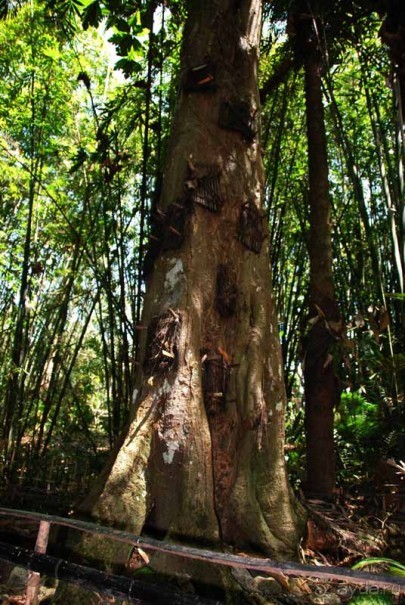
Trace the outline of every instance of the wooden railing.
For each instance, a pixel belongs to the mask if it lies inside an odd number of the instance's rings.
[[[50,557],[46,554],[49,532],[52,525],[67,527],[85,533],[101,536],[150,551],[156,551],[169,555],[203,561],[217,565],[261,571],[272,576],[310,577],[325,580],[341,581],[348,584],[377,589],[388,590],[395,594],[405,594],[405,578],[387,575],[375,574],[336,567],[318,567],[289,562],[277,562],[269,559],[218,552],[165,542],[144,536],[139,536],[120,530],[74,519],[0,507],[0,515],[35,521],[39,523],[36,543],[33,551],[0,543],[0,559],[28,568],[31,572],[28,583],[26,605],[36,605],[40,581],[39,569],[47,574],[71,582],[98,588],[103,584],[103,579],[107,581],[107,593],[134,598],[137,590],[143,589],[141,583],[133,579],[104,574],[95,570]],[[205,602],[205,601],[185,598],[173,593],[171,603]],[[120,585],[119,578],[123,581],[120,589],[114,593],[114,585]],[[148,595],[143,594],[143,602],[148,602]],[[154,591],[152,587],[147,587],[146,592],[150,589]],[[113,588],[108,588],[112,581]],[[75,574],[79,575],[75,582]]]

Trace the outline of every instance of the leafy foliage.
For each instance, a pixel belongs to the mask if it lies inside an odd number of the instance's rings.
[[[349,601],[350,604],[355,605],[392,605],[394,601],[390,595],[382,593],[384,594],[366,594],[355,597]]]
[[[43,472],[38,462],[57,443],[75,433],[90,451],[97,452],[107,437],[111,444],[125,422],[132,396],[136,349],[133,327],[139,307],[137,300],[139,267],[138,250],[140,221],[145,223],[147,203],[153,193],[155,167],[144,165],[145,176],[142,182],[143,140],[147,128],[150,145],[159,145],[158,152],[163,159],[161,125],[168,117],[170,106],[165,100],[171,89],[170,80],[163,73],[172,63],[163,64],[162,52],[154,73],[163,72],[154,85],[155,102],[150,103],[150,86],[126,85],[110,70],[113,59],[111,48],[93,27],[83,33],[72,27],[62,36],[54,11],[62,18],[82,11],[83,5],[24,5],[7,23],[0,23],[0,40],[7,50],[0,59],[1,86],[0,95],[0,145],[4,169],[2,177],[2,208],[3,228],[0,235],[0,265],[5,278],[0,293],[2,343],[0,354],[0,383],[3,400],[3,470],[10,477],[33,468]],[[147,48],[144,38],[136,58],[138,73],[147,74]],[[145,31],[139,13],[133,21],[133,31]],[[149,103],[149,124],[143,122],[145,103]],[[139,217],[141,195],[145,201],[144,216]],[[155,161],[156,151],[148,150],[149,162]],[[163,40],[166,27],[162,16],[160,26]],[[149,131],[152,120],[159,124],[159,129]]]
[[[305,333],[307,306],[306,295],[309,271],[306,251],[309,225],[304,108],[300,61],[291,56],[291,42],[285,42],[285,26],[293,40],[296,35],[287,20],[288,13],[301,12],[319,34],[317,47],[322,59],[329,162],[330,188],[333,220],[334,274],[337,296],[346,321],[347,335],[340,346],[340,362],[336,368],[343,394],[341,403],[336,412],[336,435],[340,480],[351,480],[355,472],[359,477],[372,476],[380,456],[403,457],[405,451],[401,427],[404,421],[403,312],[401,289],[401,268],[396,260],[397,237],[404,242],[399,222],[389,219],[403,212],[397,193],[401,187],[397,167],[402,167],[401,148],[397,146],[397,119],[391,88],[386,85],[390,56],[378,37],[382,16],[372,13],[366,3],[280,3],[271,3],[267,17],[263,47],[261,82],[263,105],[263,130],[266,149],[265,160],[268,171],[266,187],[270,221],[273,276],[280,318],[280,334],[285,364],[287,393],[290,399],[287,427],[287,457],[294,477],[302,481],[302,459],[304,455],[304,407],[300,363],[300,344]],[[339,10],[347,11],[344,20],[335,19]]]
[[[397,561],[389,558],[378,557],[376,558],[370,558],[364,559],[360,561],[353,566],[353,569],[358,570],[366,568],[372,566],[381,566],[387,568],[388,572],[405,578],[405,566]]]
[[[361,560],[353,566],[353,570],[362,570],[366,568],[383,569],[383,570],[398,576],[405,577],[405,566],[394,560],[382,557],[375,557]],[[384,605],[387,604],[392,605],[394,602],[393,597],[388,593],[382,592],[384,593],[379,592],[378,594],[374,594],[370,593],[359,595],[350,600],[349,604],[357,605],[368,604]]]
[[[356,475],[361,476],[368,472],[372,473],[379,459],[385,452],[384,442],[381,438],[381,419],[378,405],[368,402],[361,394],[350,392],[342,394],[341,401],[335,417],[336,444],[341,466],[341,475],[347,480]]]

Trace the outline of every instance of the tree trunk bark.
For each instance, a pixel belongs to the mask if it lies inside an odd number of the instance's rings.
[[[302,524],[288,483],[284,459],[284,426],[285,394],[276,316],[271,293],[267,228],[262,212],[263,174],[257,115],[259,104],[257,84],[258,51],[261,28],[261,0],[210,0],[190,1],[182,55],[182,88],[171,138],[158,213],[159,223],[155,233],[160,239],[148,256],[155,262],[148,279],[142,323],[143,327],[135,413],[121,445],[84,507],[94,518],[139,533],[143,529],[157,532],[165,538],[218,545],[228,544],[280,558],[295,557]],[[151,565],[170,574],[185,569],[184,561],[153,556]],[[211,582],[214,571],[205,568],[206,578]],[[196,568],[188,572],[199,577]]]
[[[332,247],[328,171],[327,149],[321,81],[321,61],[317,50],[308,45],[305,54],[305,90],[307,125],[309,181],[310,229],[308,246],[310,263],[310,309],[308,323],[308,330],[304,345],[305,415],[306,441],[306,493],[320,497],[331,496],[335,486],[334,421],[334,409],[340,398],[338,379],[335,374],[335,363],[334,346],[342,335],[343,324],[335,297],[332,266]]]

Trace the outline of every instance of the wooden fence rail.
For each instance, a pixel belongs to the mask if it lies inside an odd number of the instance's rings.
[[[151,604],[160,605],[222,605],[217,601],[209,600],[195,596],[181,593],[169,588],[156,585],[149,585],[137,579],[106,573],[96,569],[69,562],[44,554],[20,547],[0,542],[0,559],[31,571],[35,578],[41,574],[74,584],[88,590],[128,601],[136,605],[147,605]],[[38,591],[33,600],[30,601],[30,605],[36,604],[38,599]],[[33,592],[30,593],[32,599]]]
[[[158,551],[169,555],[205,561],[209,563],[264,572],[270,574],[298,577],[310,577],[325,580],[341,581],[350,584],[366,587],[388,590],[398,595],[405,594],[405,578],[395,576],[376,574],[336,567],[318,567],[289,562],[278,562],[264,558],[237,555],[212,551],[168,543],[145,536],[141,536],[92,523],[62,517],[0,507],[0,515],[32,520],[39,522],[39,533],[48,531],[51,525],[63,526],[79,531],[105,537],[151,551]],[[46,544],[44,549],[44,533],[42,533],[42,538],[38,537],[35,551],[39,556],[45,554]],[[29,605],[35,605],[35,598]],[[43,529],[46,522],[47,531]],[[42,545],[39,551],[38,542]]]

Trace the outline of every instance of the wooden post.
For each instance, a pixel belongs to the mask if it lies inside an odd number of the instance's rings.
[[[40,586],[41,575],[37,572],[30,571],[28,578],[26,593],[26,605],[37,605]],[[51,523],[48,521],[41,520],[39,526],[39,527],[34,551],[40,554],[46,554]]]

